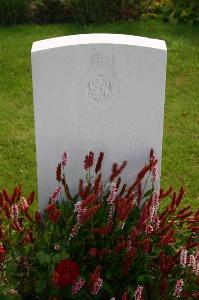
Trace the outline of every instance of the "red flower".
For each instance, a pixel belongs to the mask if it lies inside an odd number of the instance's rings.
[[[22,222],[21,223],[19,219],[17,220],[18,219],[14,219],[12,224],[12,228],[16,231],[18,232],[22,232],[23,231]]]
[[[104,153],[102,152],[100,152],[96,166],[95,171],[97,173],[101,170],[102,162],[104,157]]]
[[[86,170],[91,167],[93,166],[94,158],[94,153],[90,151],[88,156],[87,154],[84,161],[84,167]]]
[[[74,261],[66,259],[64,259],[55,267],[55,271],[54,271],[52,280],[54,285],[59,288],[64,288],[68,286],[68,285],[72,285],[79,275],[80,272],[79,267]]]
[[[172,191],[172,187],[171,187],[166,191],[164,192],[162,188],[160,189],[160,193],[159,198],[161,199],[167,197]]]
[[[148,253],[150,250],[151,242],[150,238],[145,238],[143,242],[142,247],[143,252]]]
[[[41,216],[40,212],[36,211],[35,212],[35,220],[37,224],[40,224],[41,222],[42,217]]]
[[[88,196],[82,201],[82,208],[84,208],[94,203],[95,203],[96,199],[96,195],[94,194],[92,194]]]
[[[166,292],[168,289],[168,280],[167,276],[163,276],[160,282],[160,295],[163,296],[164,296]]]
[[[128,238],[133,242],[134,242],[139,234],[139,233],[138,229],[134,226],[133,226],[130,233]]]
[[[66,152],[64,152],[62,156],[62,166],[65,167],[65,165],[66,165],[68,160],[68,156]]]
[[[94,192],[97,196],[100,191],[100,188],[101,184],[102,174],[99,174],[96,178],[94,184]]]
[[[108,224],[103,227],[99,228],[94,228],[93,227],[92,232],[100,235],[105,235],[109,233],[110,233],[110,232],[112,228],[112,222],[109,222]]]
[[[102,257],[107,255],[109,252],[109,250],[105,248],[103,248],[99,250],[97,254],[98,257]]]
[[[23,240],[25,243],[32,243],[33,241],[33,237],[32,232],[27,233],[24,237]]]
[[[123,274],[126,275],[127,275],[132,265],[133,260],[136,254],[136,251],[134,247],[132,247],[132,249],[128,252],[125,254],[125,258],[124,259],[122,268],[123,270]]]
[[[130,195],[135,188],[136,187],[140,184],[147,173],[152,170],[155,165],[156,165],[157,161],[156,159],[152,161],[151,160],[149,164],[144,166],[140,172],[138,174],[135,181],[128,189],[127,198]]]
[[[0,238],[1,240],[4,236],[4,232],[0,226]]]
[[[92,294],[94,295],[98,294],[99,291],[103,283],[103,279],[100,278],[101,268],[101,266],[97,266],[93,273],[90,274],[90,289]]]
[[[124,240],[120,241],[120,242],[116,244],[115,248],[115,252],[118,253],[122,250],[126,248],[127,247],[127,243],[126,240]]]
[[[169,230],[166,234],[167,235],[161,236],[161,239],[159,243],[160,246],[167,245],[175,242],[175,237],[174,239],[175,231],[173,229]]]
[[[96,256],[97,252],[97,248],[92,248],[89,250],[89,254],[92,256]]]
[[[117,217],[119,220],[120,221],[125,222],[132,210],[134,206],[134,196],[128,199],[126,198],[120,199],[122,198],[118,198],[116,201],[116,209]]]
[[[11,218],[11,215],[9,207],[7,203],[3,205],[3,207],[5,214],[8,220],[9,219]]]
[[[199,232],[199,226],[191,226],[192,233],[193,232]]]
[[[79,181],[79,196],[83,199],[85,194],[83,186],[83,181],[81,178]]]
[[[119,168],[118,165],[114,163],[112,167],[112,173],[109,178],[110,182],[113,182],[114,179],[120,175],[123,170],[126,166],[127,165],[127,161],[124,161]]]
[[[164,277],[168,277],[167,276],[174,266],[174,262],[172,258],[173,257],[167,256],[162,250],[160,253],[160,269]]]
[[[0,244],[0,255],[4,255],[5,254],[5,250],[3,246],[3,245]]]
[[[52,223],[56,224],[58,221],[61,215],[61,211],[57,209],[54,213],[49,215],[49,219],[53,222]]]
[[[32,205],[33,201],[34,202],[35,193],[33,190],[29,195],[27,199],[27,202],[29,206]]]
[[[47,215],[48,213],[48,218],[55,224],[57,223],[61,215],[61,213],[60,209],[57,209],[56,205],[53,203],[51,203],[51,205],[50,203],[46,209]]]
[[[192,294],[192,295],[194,299],[198,299],[199,297],[199,292],[195,292],[193,293]]]
[[[87,209],[87,210],[84,214],[82,218],[82,223],[85,223],[95,215],[101,206],[100,204],[95,204],[97,205],[93,205],[91,208]]]
[[[33,221],[32,217],[28,211],[24,211],[24,214],[29,221],[32,222]]]
[[[56,173],[56,178],[59,183],[61,180],[61,164],[60,162],[57,166]]]
[[[122,300],[126,300],[127,298],[127,293],[125,291],[122,296]]]
[[[5,250],[5,249],[1,243],[0,244],[0,263],[3,259],[4,261],[4,255],[6,251]]]

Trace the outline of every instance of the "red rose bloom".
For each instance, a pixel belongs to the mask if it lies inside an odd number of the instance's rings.
[[[69,285],[72,285],[77,278],[80,272],[79,270],[79,266],[73,261],[67,259],[63,259],[55,268],[55,272],[54,270],[52,281],[53,279],[53,283],[56,287],[63,288],[64,288]]]

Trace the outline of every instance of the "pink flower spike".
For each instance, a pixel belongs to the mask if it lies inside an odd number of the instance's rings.
[[[157,162],[152,171],[152,181],[155,182],[157,181],[159,172],[158,173],[158,169]]]
[[[85,284],[85,280],[82,278],[78,279],[80,280],[75,281],[72,287],[71,293],[72,295],[76,295],[79,291],[84,285]]]
[[[62,160],[61,163],[64,168],[67,163],[68,161],[68,156],[66,152],[64,152],[62,156]]]
[[[18,216],[18,210],[19,212],[18,207],[15,203],[12,207],[12,216],[15,218],[19,217]]]
[[[199,251],[197,251],[195,255],[196,262],[197,260],[199,263]]]
[[[194,272],[196,268],[196,263],[195,256],[194,255],[190,255],[188,261],[188,265],[190,268],[191,266]]]
[[[97,295],[103,284],[103,279],[102,279],[98,277],[94,284],[93,288],[92,288],[91,292],[93,295]]]
[[[107,201],[109,205],[109,211],[108,222],[112,222],[111,221],[113,218],[114,213],[115,209],[115,200],[117,192],[116,184],[114,182],[112,185],[112,188],[109,196],[107,200]]]
[[[146,227],[145,232],[147,234],[151,234],[152,233],[154,229],[153,228],[149,223]]]
[[[81,200],[82,201],[78,201],[75,205],[74,213],[75,211],[77,214],[76,216],[77,224],[81,224],[82,220],[83,217],[87,210],[87,208],[82,208],[82,205],[83,201]]]
[[[52,201],[56,201],[59,193],[61,192],[61,188],[59,187],[57,187],[55,191],[51,194],[50,198]]]
[[[79,224],[75,224],[73,228],[72,229],[70,236],[69,240],[70,239],[76,237],[78,233],[79,228]]]
[[[150,220],[156,228],[159,228],[158,219],[157,213],[159,206],[159,192],[155,191],[154,193],[153,191],[152,201],[150,209]]]
[[[180,256],[180,265],[183,267],[185,267],[187,262],[187,250],[186,249],[182,249]]]
[[[199,274],[199,251],[197,251],[195,255],[195,265],[196,263],[195,267],[195,271],[194,271],[196,276],[197,275]]]
[[[113,205],[113,203],[114,203],[117,191],[116,185],[114,182],[112,185],[112,188],[109,196],[107,200],[107,201],[109,205]]]
[[[179,298],[181,295],[183,289],[183,285],[184,285],[183,279],[178,279],[180,280],[177,280],[174,291],[173,295],[175,296],[173,297]]]
[[[158,163],[157,161],[152,170],[152,177],[151,179],[154,184],[157,180],[159,175],[158,167]],[[151,149],[150,154],[150,162],[155,162],[157,159],[155,155],[154,156],[154,151],[155,150]]]
[[[21,209],[24,211],[28,210],[29,206],[27,200],[23,197],[22,196],[21,205]]]
[[[154,216],[153,224],[155,229],[159,229],[160,223],[159,216],[157,215]]]
[[[143,298],[143,288],[144,290],[143,286],[138,285],[136,289],[134,294],[135,300],[142,300]]]

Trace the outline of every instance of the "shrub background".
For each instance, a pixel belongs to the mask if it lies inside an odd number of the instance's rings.
[[[5,24],[12,24],[21,23],[27,21],[29,21],[27,11],[28,13],[29,5],[30,0],[0,0],[0,23],[4,25]]]
[[[146,18],[160,18],[168,22],[180,22],[199,23],[199,0],[113,0],[109,1],[105,0],[0,0],[0,24],[6,25],[9,24],[15,24],[27,22],[42,23],[78,22],[84,24],[96,23],[113,22],[119,20],[132,20]]]

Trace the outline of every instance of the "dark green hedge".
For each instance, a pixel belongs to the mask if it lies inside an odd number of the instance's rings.
[[[0,0],[0,23],[3,24],[13,24],[20,23],[28,21],[28,17],[27,12],[29,8],[29,0]]]
[[[71,21],[85,24],[94,23],[113,22],[119,20],[133,20],[139,18],[154,18],[158,17],[171,22],[181,22],[199,23],[199,0],[0,0],[0,24],[14,24],[26,22],[46,23],[61,22],[66,22]]]

